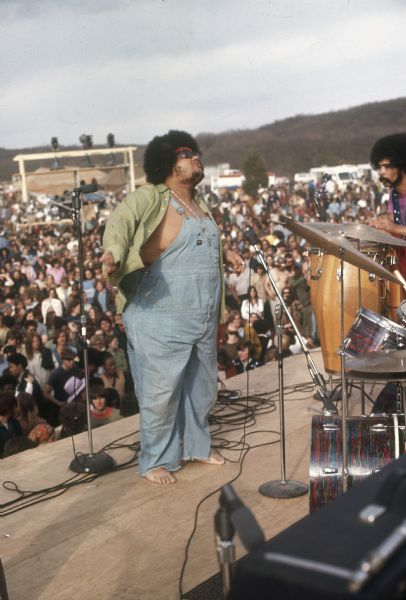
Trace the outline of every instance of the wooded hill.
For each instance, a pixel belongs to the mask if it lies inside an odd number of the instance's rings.
[[[353,108],[316,115],[300,115],[272,123],[255,129],[233,130],[218,134],[202,133],[197,136],[199,144],[203,152],[204,164],[211,165],[228,162],[232,168],[240,168],[247,152],[253,149],[261,154],[268,169],[280,175],[292,176],[296,172],[306,171],[315,166],[349,163],[368,163],[371,146],[377,138],[391,133],[406,132],[406,97],[398,99],[361,105]],[[0,148],[0,180],[10,180],[12,174],[18,171],[17,164],[12,160],[13,156],[21,153],[50,151],[50,147],[39,147],[9,150]],[[135,155],[136,162],[141,165],[144,146],[135,143],[138,149]],[[50,166],[49,161],[42,163],[28,163],[34,168]],[[75,161],[64,159],[62,164],[77,164]],[[63,149],[75,149],[79,146],[64,146]],[[141,166],[137,170],[137,177],[142,174]]]

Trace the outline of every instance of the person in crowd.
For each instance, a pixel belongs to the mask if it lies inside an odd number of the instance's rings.
[[[114,422],[121,418],[120,411],[116,408],[108,405],[108,397],[107,390],[101,385],[93,385],[90,390],[91,408],[91,423],[92,427],[97,427]]]
[[[238,353],[238,357],[233,360],[233,364],[235,368],[236,374],[240,374],[253,369],[264,364],[255,358],[255,348],[247,341],[240,341],[237,349]]]
[[[38,382],[41,388],[43,388],[47,382],[53,369],[54,369],[56,365],[53,358],[52,351],[44,346],[41,337],[38,333],[28,333],[25,339],[25,353],[28,363],[28,368],[29,370]]]
[[[106,282],[103,277],[97,280],[95,286],[95,291],[93,303],[94,307],[99,309],[103,313],[109,312],[113,313],[115,309],[115,297],[111,290],[107,288]]]
[[[16,404],[16,399],[13,393],[4,391],[0,392],[0,458],[4,458],[4,449],[7,442],[11,439],[17,437],[23,437],[24,434],[20,424],[14,415]]]
[[[38,407],[32,395],[25,392],[20,392],[16,398],[17,402],[15,414],[22,428],[24,435],[37,444],[45,443],[54,441],[54,429],[46,420],[39,416],[39,412]]]
[[[60,418],[60,427],[57,433],[59,439],[63,439],[87,431],[87,413],[86,404],[79,402],[70,402],[72,403],[67,403],[61,406],[59,420]]]
[[[259,319],[264,319],[264,303],[263,299],[259,298],[257,290],[255,286],[251,285],[248,289],[248,298],[242,302],[241,309],[241,317],[246,321],[249,317],[249,313],[256,313]]]
[[[51,372],[48,382],[43,389],[44,398],[46,406],[46,412],[44,416],[51,425],[55,427],[59,425],[59,410],[67,402],[69,395],[65,389],[65,385],[68,380],[78,372],[75,366],[75,355],[72,351],[65,349],[61,355],[61,365]]]
[[[113,355],[108,352],[103,352],[102,357],[102,364],[103,372],[100,376],[104,384],[105,388],[111,388],[117,391],[119,398],[123,398],[126,393],[126,382],[125,371],[116,367],[115,361]]]
[[[55,287],[50,287],[48,293],[48,297],[44,299],[41,303],[41,310],[44,322],[46,322],[48,312],[53,312],[57,316],[62,317],[63,313],[63,304],[61,300],[57,296],[57,292]]]
[[[28,369],[28,362],[26,356],[17,352],[8,356],[9,374],[16,379],[16,393],[25,392],[31,394],[38,406],[39,410],[44,410],[44,405],[43,394],[40,385],[33,375]]]
[[[69,345],[68,334],[69,329],[64,325],[63,328],[55,330],[52,342],[49,343],[49,346],[52,353],[52,356],[55,367],[57,366],[61,366],[62,361],[61,357],[65,349],[74,352],[74,349]]]
[[[106,341],[107,351],[113,356],[115,364],[117,369],[123,369],[128,374],[128,364],[125,351],[119,346],[119,341],[117,336],[113,333],[106,335]]]
[[[46,269],[46,276],[52,276],[53,282],[56,286],[60,285],[63,278],[66,277],[66,272],[64,267],[62,266],[59,258],[54,258],[51,262],[51,266]]]
[[[72,287],[69,283],[68,276],[63,276],[60,281],[59,285],[56,289],[56,293],[57,297],[62,303],[65,311],[66,311],[69,303],[71,292],[72,294]]]

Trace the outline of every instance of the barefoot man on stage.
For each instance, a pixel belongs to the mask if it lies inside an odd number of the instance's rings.
[[[204,177],[200,152],[195,139],[184,131],[172,131],[154,138],[147,147],[144,158],[144,167],[148,184],[127,195],[108,220],[103,241],[104,251],[103,260],[105,272],[113,284],[119,286],[120,298],[118,310],[122,311],[128,338],[130,364],[140,408],[141,447],[140,460],[140,473],[152,482],[163,484],[176,483],[174,472],[181,468],[183,462],[193,460],[219,465],[224,463],[223,457],[211,447],[208,418],[217,396],[216,328],[224,310],[223,255],[218,229],[205,203],[194,188]],[[244,270],[245,262],[236,254],[227,250],[224,260],[237,274]]]

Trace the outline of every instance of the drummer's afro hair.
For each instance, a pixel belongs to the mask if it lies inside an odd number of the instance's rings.
[[[379,166],[379,162],[384,159],[388,159],[394,166],[406,172],[406,133],[398,133],[383,137],[376,141],[371,151],[370,158],[370,162],[376,170]]]
[[[184,131],[174,130],[170,130],[167,134],[154,137],[145,150],[144,159],[144,169],[148,183],[156,184],[163,183],[172,172],[177,159],[175,151],[176,149],[184,146],[190,148],[195,152],[200,152],[199,148],[195,139],[188,133]]]

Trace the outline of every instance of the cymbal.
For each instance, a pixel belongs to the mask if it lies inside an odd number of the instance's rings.
[[[363,241],[367,241],[374,242],[386,245],[390,245],[406,247],[406,240],[393,236],[387,233],[364,224],[356,223],[333,223],[315,222],[308,224],[311,228],[335,235],[345,235],[343,236]]]
[[[399,376],[406,378],[406,349],[399,350],[383,350],[372,352],[361,353],[352,357],[345,357],[345,370],[348,377],[348,371],[359,374],[374,376],[378,379],[381,379],[383,374],[388,377],[395,378]]]
[[[331,254],[340,258],[359,268],[391,281],[395,283],[399,283],[398,279],[388,270],[364,254],[355,249],[353,245],[346,239],[342,237],[331,236],[321,231],[316,230],[309,225],[301,223],[283,215],[279,216],[280,223],[310,242],[315,246],[324,250],[327,254]]]

